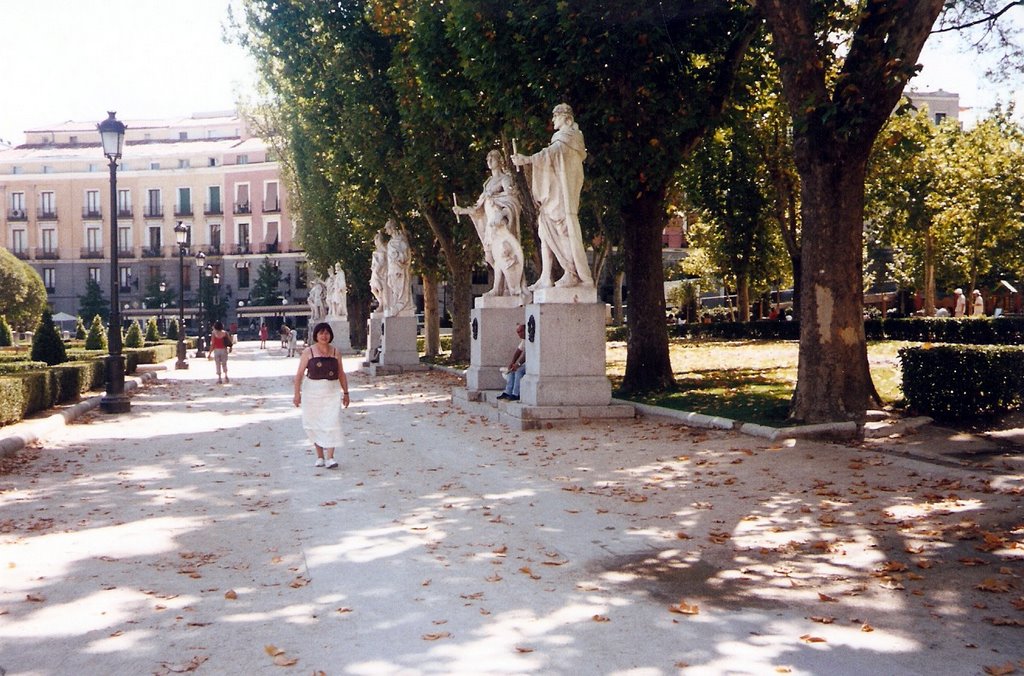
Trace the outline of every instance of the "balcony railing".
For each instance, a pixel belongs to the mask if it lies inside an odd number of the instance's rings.
[[[249,202],[235,202],[234,205],[234,214],[251,214],[251,206]]]
[[[260,249],[260,253],[269,254],[275,254],[280,253],[281,248],[279,243],[265,243],[261,245]]]
[[[162,218],[164,214],[163,206],[153,206],[151,205],[144,208],[144,217],[149,218]]]
[[[136,257],[135,247],[128,247],[126,248],[118,247],[118,254],[119,258],[124,259],[128,258],[131,259],[137,258]]]
[[[142,249],[142,258],[160,258],[164,257],[164,250],[160,247],[147,247]]]
[[[133,208],[130,206],[118,206],[118,217],[124,217],[131,218],[133,215]]]
[[[86,219],[97,219],[101,218],[101,209],[98,207],[89,207],[87,206],[82,208],[82,217]]]
[[[12,249],[11,253],[16,257],[23,260],[28,260],[30,256],[27,249]]]
[[[279,199],[273,199],[271,200],[265,200],[263,203],[263,212],[268,213],[274,213],[280,211],[280,203]]]
[[[212,244],[210,245],[196,246],[192,248],[197,251],[202,251],[208,256],[219,256],[223,255],[222,247],[218,244]]]
[[[9,209],[8,212],[8,221],[27,221],[28,217],[26,211],[23,209]]]
[[[37,248],[35,252],[35,260],[55,260],[60,259],[59,250],[55,248],[51,249],[41,248]]]
[[[236,255],[241,255],[248,254],[252,253],[250,244],[246,243],[235,245],[233,252]]]
[[[193,209],[192,205],[176,205],[174,211],[174,216],[193,216]]]
[[[80,252],[80,259],[102,259],[104,256],[104,252],[102,248],[88,247],[83,247]]]
[[[41,208],[37,214],[37,220],[57,220],[57,212],[55,208],[45,209],[47,208]]]
[[[218,202],[219,203],[207,204],[204,205],[204,215],[219,215],[223,214],[223,208],[222,204]]]

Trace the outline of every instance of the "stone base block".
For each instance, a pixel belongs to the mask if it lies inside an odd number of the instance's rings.
[[[328,317],[325,321],[330,325],[334,334],[334,338],[331,344],[343,354],[348,354],[352,352],[350,333],[350,324],[347,318]]]
[[[524,306],[524,300],[518,296],[480,296],[474,299],[474,309],[497,309],[520,308]]]
[[[367,322],[367,347],[365,357],[364,365],[369,365],[377,353],[380,348],[384,313],[380,311],[376,311],[371,313]]]
[[[381,339],[381,347],[379,364],[387,366],[402,366],[419,365],[419,355],[417,347],[417,320],[415,316],[397,316],[393,317],[384,317]]]
[[[605,406],[611,403],[611,386],[606,374],[604,319],[604,305],[597,303],[534,303],[526,307],[527,325],[527,368],[520,391],[523,403],[532,406]]]
[[[558,303],[569,304],[582,303],[591,304],[597,302],[597,291],[595,286],[577,286],[573,287],[551,287],[535,290],[533,294],[533,303],[539,304],[550,303]]]
[[[391,365],[376,363],[372,363],[367,366],[367,370],[370,376],[374,377],[381,376],[395,375],[408,372],[428,370],[428,366],[421,364]]]
[[[523,401],[531,405],[540,406],[580,405],[587,406],[607,406],[611,400],[611,384],[607,376],[539,376],[526,374],[520,384],[520,395]]]
[[[467,389],[472,391],[501,389],[505,387],[506,381],[500,370],[509,364],[520,340],[515,332],[516,325],[525,321],[524,308],[513,305],[509,307],[476,307],[471,312],[471,346],[470,365],[466,373]],[[490,301],[506,300],[510,297],[491,297]]]
[[[636,417],[636,411],[632,405],[618,403],[605,406],[534,406],[497,399],[500,392],[496,390],[472,392],[464,388],[454,388],[452,392],[452,401],[454,406],[470,414],[483,416],[492,422],[504,424],[515,430],[533,430],[569,426],[589,421],[614,420],[628,420]]]

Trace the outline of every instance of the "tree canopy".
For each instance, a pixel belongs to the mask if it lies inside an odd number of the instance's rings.
[[[47,303],[47,293],[42,280],[37,272],[29,265],[16,257],[4,248],[0,247],[0,315],[4,315],[11,326],[17,331],[29,331],[34,329]]]

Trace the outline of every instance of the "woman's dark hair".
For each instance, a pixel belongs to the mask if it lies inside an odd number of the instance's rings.
[[[334,339],[334,334],[332,329],[329,323],[325,322],[321,322],[316,324],[311,334],[314,343],[318,334],[323,330],[328,331],[332,343]]]
[[[223,330],[223,326],[221,321],[220,320],[216,320],[213,325],[214,330]]]

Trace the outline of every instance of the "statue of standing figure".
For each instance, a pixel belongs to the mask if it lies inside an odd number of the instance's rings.
[[[411,288],[411,249],[405,234],[393,219],[389,219],[385,226],[385,231],[390,237],[387,246],[387,276],[388,304],[384,316],[400,316],[413,314],[414,310]]]
[[[340,262],[328,269],[328,277],[326,283],[326,298],[328,309],[328,316],[340,318],[347,318],[347,287],[346,278]]]
[[[327,315],[328,311],[328,307],[326,299],[326,290],[324,282],[314,276],[310,281],[307,300],[310,310],[311,320],[315,322],[324,319]]]
[[[532,164],[531,190],[538,205],[538,226],[541,243],[542,269],[540,277],[530,290],[542,289],[552,286],[552,255],[565,272],[563,276],[553,284],[558,287],[594,286],[583,241],[578,215],[580,194],[584,178],[583,163],[587,155],[583,135],[575,121],[571,107],[563,102],[553,109],[553,124],[556,131],[549,146],[530,156],[514,154],[511,161],[518,166]]]
[[[388,297],[388,266],[387,251],[383,233],[379,231],[374,236],[375,249],[372,254],[371,263],[370,290],[377,302],[377,311],[386,312],[389,306]]]
[[[523,265],[524,257],[520,242],[520,220],[522,205],[514,188],[512,177],[504,167],[501,153],[497,150],[490,150],[486,159],[491,172],[476,203],[470,208],[453,206],[454,213],[468,215],[474,224],[484,249],[486,262],[494,269],[494,285],[484,296],[524,296],[526,291],[523,276]]]

